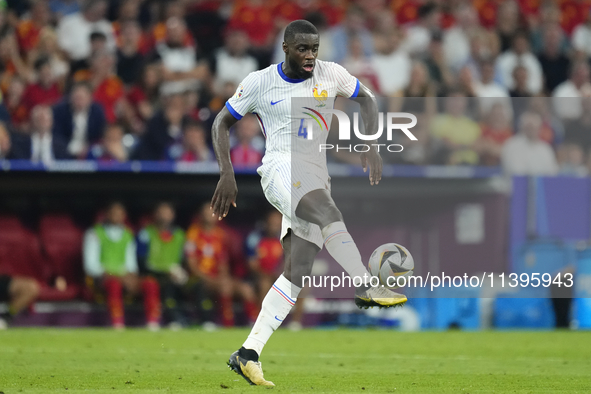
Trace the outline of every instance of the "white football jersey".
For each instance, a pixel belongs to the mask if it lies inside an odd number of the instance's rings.
[[[238,87],[234,96],[227,101],[226,106],[235,118],[240,119],[249,112],[256,115],[266,139],[266,150],[263,160],[263,166],[258,170],[262,176],[265,172],[265,167],[272,167],[278,162],[297,162],[303,165],[312,165],[315,171],[326,172],[326,150],[320,151],[319,147],[326,142],[332,115],[322,113],[323,109],[333,109],[336,96],[357,97],[360,84],[358,79],[349,74],[347,70],[336,63],[316,60],[313,76],[308,79],[293,79],[286,76],[282,70],[283,63],[272,65],[264,69],[249,74]],[[308,129],[312,124],[312,130]]]

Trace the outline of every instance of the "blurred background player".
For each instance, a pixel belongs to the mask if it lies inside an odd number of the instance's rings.
[[[35,279],[24,277],[16,276],[0,275],[0,302],[8,302],[8,310],[5,312],[0,314],[0,330],[6,329],[9,323],[12,319],[35,301],[40,291],[39,285]]]
[[[262,225],[250,233],[246,240],[246,248],[249,268],[254,277],[257,294],[261,302],[281,273],[284,259],[283,250],[280,240],[281,230],[282,216],[280,212],[274,209],[268,212]],[[301,319],[303,315],[304,297],[297,299],[288,328],[295,331],[302,329]]]
[[[169,323],[171,328],[179,328],[186,325],[186,319],[182,312],[180,303],[182,299],[182,286],[187,283],[188,276],[182,265],[184,256],[185,232],[174,223],[176,214],[173,206],[166,202],[160,202],[154,212],[153,223],[147,226],[140,231],[137,238],[137,253],[140,270],[148,278],[156,279],[159,283],[165,321]]]
[[[233,297],[236,296],[242,299],[247,317],[253,322],[256,318],[258,311],[254,289],[246,283],[232,278],[229,261],[228,248],[228,231],[218,223],[217,219],[212,217],[209,208],[209,202],[201,206],[197,220],[187,231],[186,255],[191,277],[189,284],[201,318],[204,323],[205,328],[215,327],[213,322],[214,310],[214,297],[218,297],[221,314],[222,325],[226,327],[233,326],[235,322],[233,306]]]
[[[144,298],[144,305],[148,329],[155,330],[159,328],[161,310],[158,284],[154,278],[139,279],[136,252],[136,246],[133,233],[125,226],[126,210],[121,202],[113,202],[106,207],[104,220],[85,232],[83,244],[83,263],[88,285],[92,289],[106,294],[107,302],[113,328],[121,329],[125,327],[123,291],[132,297],[138,294],[141,288]]]

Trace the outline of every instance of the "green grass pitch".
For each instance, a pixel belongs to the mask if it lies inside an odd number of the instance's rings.
[[[273,393],[533,393],[591,393],[591,332],[432,332],[404,333],[388,330],[339,330],[276,331],[261,357],[266,378],[276,384]],[[156,333],[132,329],[122,332],[98,330],[13,329],[0,333],[0,391],[5,394],[24,393],[259,393],[268,388],[250,386],[226,367],[226,359],[242,342],[249,331],[244,329],[222,330],[211,333],[195,329],[178,332],[163,331]]]

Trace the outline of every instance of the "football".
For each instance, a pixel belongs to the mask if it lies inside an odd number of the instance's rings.
[[[407,277],[413,275],[414,265],[414,261],[412,256],[408,250],[403,246],[395,243],[389,243],[380,246],[374,250],[369,259],[369,271],[372,276],[378,277],[381,285],[390,288],[397,288],[396,281],[398,278],[403,276]],[[404,287],[404,280],[402,283]]]

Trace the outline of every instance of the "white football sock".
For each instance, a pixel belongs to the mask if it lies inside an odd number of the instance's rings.
[[[324,239],[324,245],[329,253],[342,267],[352,279],[356,277],[367,278],[367,284],[369,284],[370,275],[362,260],[360,253],[356,245],[351,236],[348,232],[344,223],[339,221],[328,225],[322,229],[322,235]]]
[[[292,283],[282,275],[281,275],[274,284],[265,297],[262,303],[262,307],[257,319],[247,339],[243,345],[244,348],[254,350],[260,355],[264,346],[274,331],[278,328],[289,313],[294,305],[301,289]]]

